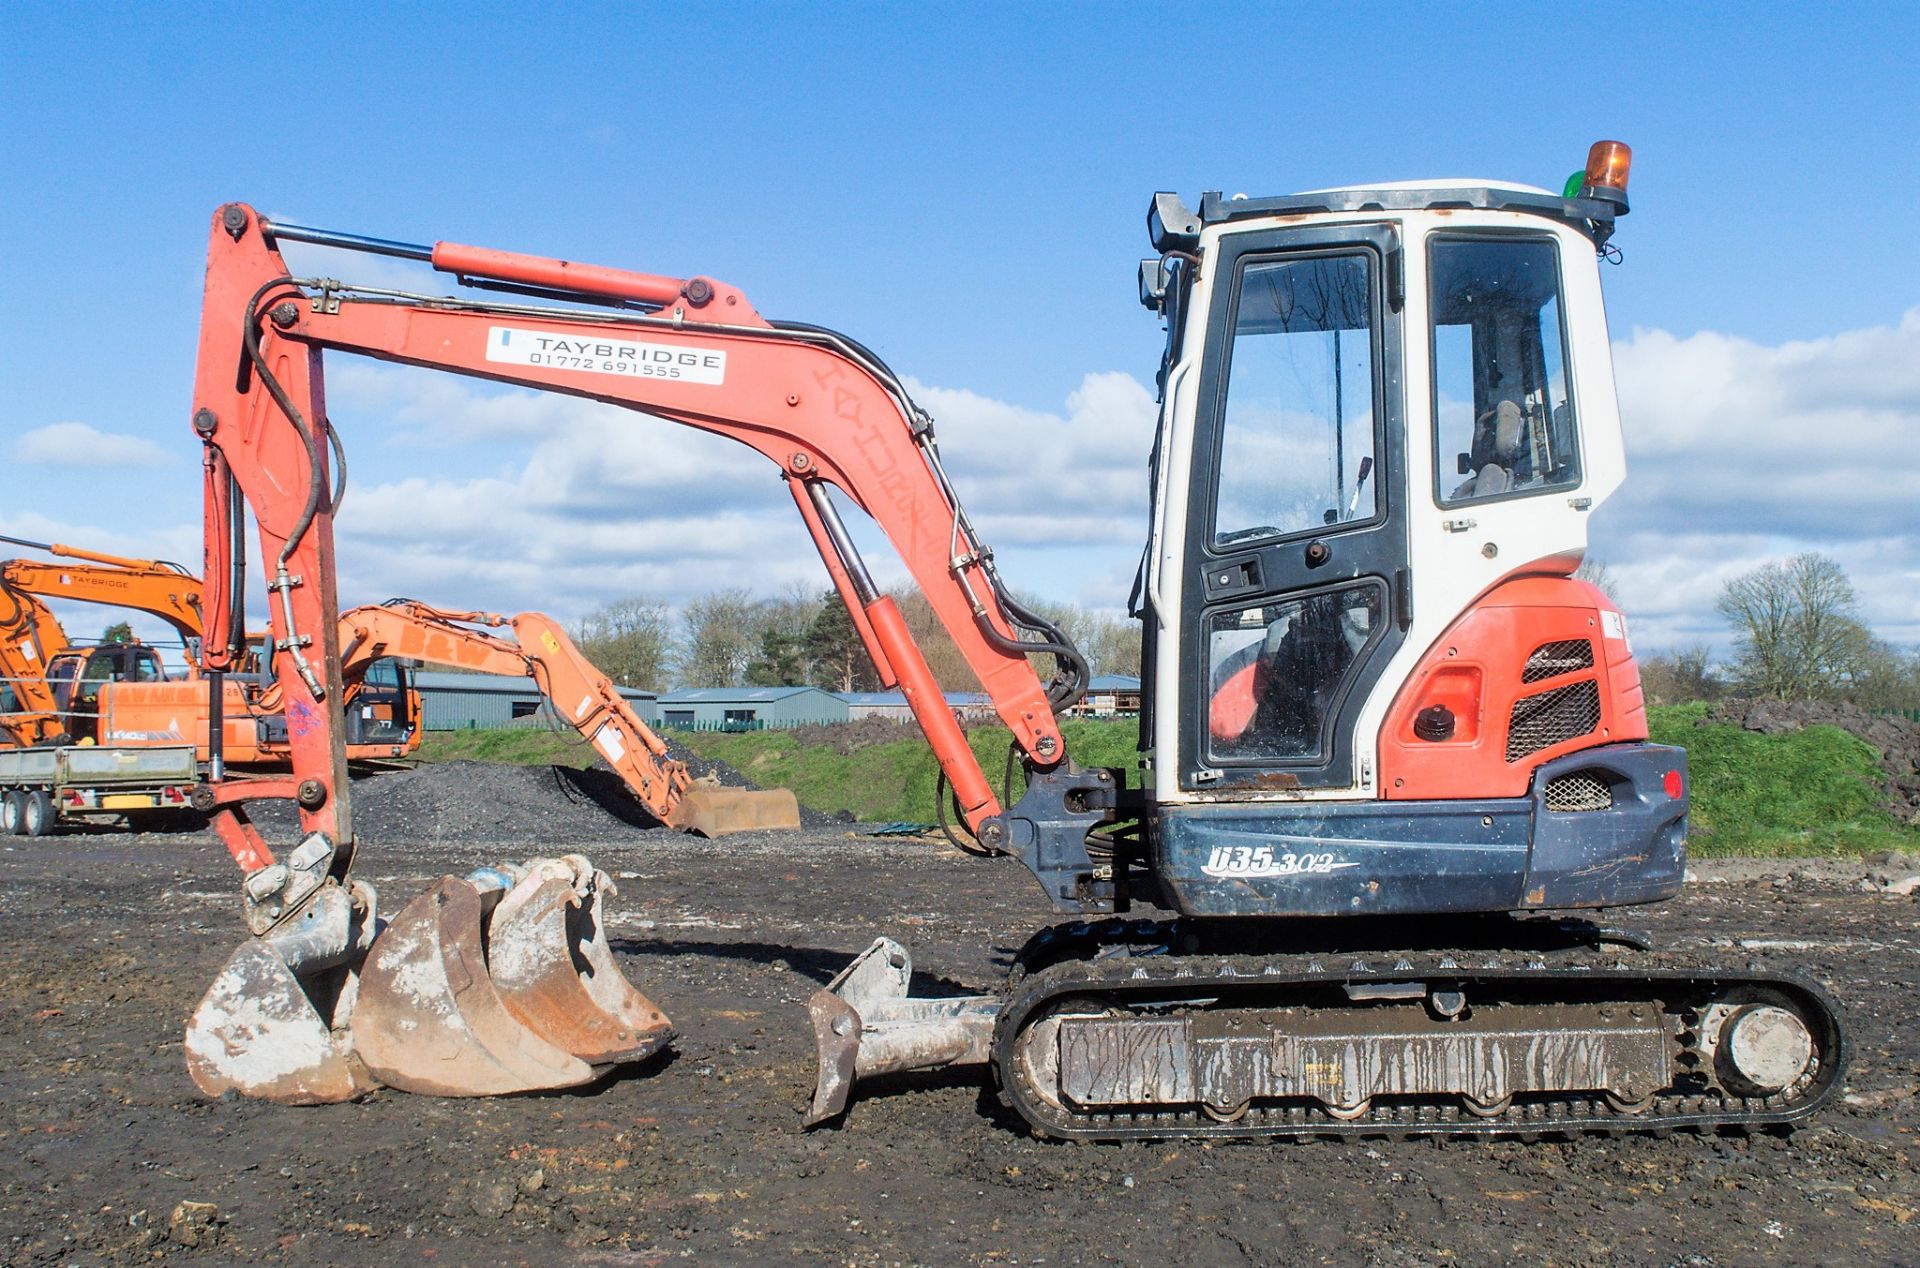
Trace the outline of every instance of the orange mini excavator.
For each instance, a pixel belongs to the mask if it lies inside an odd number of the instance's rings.
[[[1437,1133],[1522,1135],[1789,1125],[1837,1089],[1846,1046],[1834,1002],[1804,975],[1679,956],[1579,913],[1668,899],[1683,883],[1689,779],[1683,752],[1651,742],[1624,617],[1601,591],[1575,578],[1592,512],[1626,475],[1597,262],[1627,205],[1628,148],[1603,141],[1563,190],[1490,182],[1413,182],[1254,198],[1153,196],[1139,298],[1167,327],[1138,612],[1146,630],[1139,770],[1077,766],[1054,718],[1081,696],[1086,664],[1059,630],[1015,600],[946,476],[931,420],[892,371],[853,339],[810,324],[769,320],[735,287],[441,242],[418,246],[272,221],[236,202],[213,216],[191,424],[206,446],[207,670],[215,681],[237,661],[247,503],[257,519],[293,752],[293,776],[266,784],[216,780],[207,791],[244,878],[245,972],[201,1005],[187,1047],[220,1054],[241,1090],[274,1094],[357,1045],[442,1033],[445,994],[408,995],[401,982],[487,979],[467,950],[443,971],[406,912],[380,935],[370,893],[349,875],[355,839],[344,763],[333,529],[339,467],[321,379],[326,359],[350,353],[601,401],[734,439],[775,465],[883,680],[904,690],[978,844],[1017,859],[1068,922],[1035,934],[997,990],[976,997],[913,999],[906,949],[880,938],[811,1002],[821,1069],[810,1120],[838,1115],[857,1079],[882,1071],[984,1063],[1012,1107],[1041,1134],[1081,1139]],[[1013,805],[996,797],[892,601],[878,591],[839,516],[842,501],[874,519],[991,698],[1028,779]],[[420,261],[471,288],[451,297],[294,274],[279,251],[289,240]],[[259,795],[293,796],[306,835],[280,862],[238,812]],[[588,868],[541,865],[511,886],[488,922],[496,977],[526,884],[587,887]],[[434,929],[471,949],[491,886],[446,879]],[[548,982],[584,982],[588,933],[546,940]]]

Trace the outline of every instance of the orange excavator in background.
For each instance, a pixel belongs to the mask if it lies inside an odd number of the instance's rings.
[[[60,563],[22,558],[0,561],[0,698],[10,695],[0,710],[0,737],[18,746],[98,739],[98,695],[108,683],[163,683],[167,672],[156,649],[136,642],[82,646],[72,644],[46,601],[64,599],[122,607],[151,614],[169,623],[181,638],[190,675],[201,629],[199,581],[178,564],[99,553],[65,545],[1,536],[1,541],[84,562]],[[195,694],[204,704],[204,689]]]
[[[1037,932],[990,995],[914,999],[907,948],[882,937],[810,1001],[820,1064],[810,1122],[838,1115],[857,1079],[888,1071],[988,1064],[1005,1099],[1037,1133],[1063,1138],[1563,1134],[1784,1126],[1805,1118],[1839,1088],[1847,1046],[1834,1000],[1804,974],[1684,960],[1578,913],[1662,901],[1682,888],[1689,802],[1685,753],[1651,742],[1624,616],[1601,591],[1575,578],[1591,513],[1626,476],[1598,264],[1627,205],[1628,148],[1602,141],[1563,191],[1493,182],[1400,183],[1255,198],[1153,196],[1138,294],[1167,328],[1138,613],[1146,631],[1139,770],[1077,766],[1054,718],[1083,695],[1087,665],[1063,632],[1014,598],[949,481],[929,418],[897,375],[854,340],[814,325],[765,319],[736,287],[449,243],[410,244],[273,221],[236,202],[212,217],[191,425],[205,446],[206,666],[213,701],[242,653],[248,506],[258,531],[295,769],[272,781],[214,775],[198,793],[238,865],[248,932],[189,1022],[185,1048],[201,1087],[307,1102],[353,1096],[373,1077],[407,1090],[476,1092],[566,1086],[655,1043],[580,999],[624,981],[595,961],[600,876],[582,859],[443,880],[382,929],[371,887],[351,875],[356,840],[345,764],[334,525],[344,479],[322,382],[324,360],[347,353],[596,400],[733,439],[774,462],[884,683],[902,687],[978,846],[1022,863],[1067,923]],[[875,520],[992,700],[1027,777],[1017,802],[1002,806],[892,601],[878,590],[839,514],[845,501]],[[437,295],[293,274],[280,251],[289,240],[419,261],[489,294]],[[245,816],[250,800],[293,798],[303,839],[278,860]],[[558,1013],[509,1001],[534,979]],[[1138,903],[1165,914],[1120,921]],[[509,1013],[519,1030],[480,1032]]]
[[[339,629],[343,681],[350,692],[369,666],[387,658],[431,662],[475,673],[531,676],[556,716],[581,734],[652,816],[668,826],[711,838],[741,831],[799,828],[798,800],[790,789],[758,790],[726,788],[711,780],[693,780],[684,763],[672,757],[666,743],[635,713],[614,684],[582,654],[557,621],[541,613],[525,612],[509,617],[491,613],[449,611],[411,600],[397,599],[384,604],[354,608],[342,614]],[[471,626],[512,630],[513,642]]]
[[[46,552],[72,564],[18,557],[0,561],[0,675],[15,700],[0,710],[0,733],[18,746],[79,742],[121,748],[194,744],[200,762],[210,758],[208,699],[196,662],[202,628],[200,580],[177,563],[121,556],[1,535],[0,541]],[[396,662],[365,666],[353,690],[346,719],[349,760],[370,761],[404,756],[419,747],[419,701],[406,668]],[[265,691],[272,678],[255,664],[251,673],[227,677],[222,712],[226,759],[231,765],[270,768],[288,763],[285,721]],[[82,602],[142,611],[170,624],[186,652],[184,677],[171,676],[156,648],[140,643],[72,644],[47,604],[50,599]],[[249,644],[252,661],[262,658],[258,646]]]

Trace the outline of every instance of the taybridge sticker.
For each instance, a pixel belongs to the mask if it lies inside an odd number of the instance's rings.
[[[1271,847],[1224,846],[1212,848],[1208,862],[1201,871],[1208,876],[1230,878],[1274,877],[1311,874],[1323,874],[1358,866],[1357,862],[1338,861],[1333,853],[1287,853],[1275,854]]]
[[[597,333],[496,326],[489,327],[486,355],[487,361],[628,377],[716,385],[724,384],[727,354],[724,350],[684,345],[667,345],[611,338]]]

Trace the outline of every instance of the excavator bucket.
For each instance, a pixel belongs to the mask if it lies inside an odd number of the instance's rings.
[[[291,1105],[327,1104],[355,1099],[378,1085],[352,1051],[350,1037],[322,1014],[300,980],[270,945],[251,939],[232,954],[190,1019],[184,1039],[189,1073],[197,1087],[215,1098],[231,1092]],[[345,969],[333,971],[334,1014],[342,1016],[351,1010],[355,976]]]
[[[354,965],[377,934],[376,897],[371,887],[355,883],[350,891],[330,885],[317,895],[303,918],[272,934],[249,939],[230,956],[188,1021],[184,1041],[188,1070],[196,1085],[210,1097],[238,1093],[286,1104],[311,1105],[355,1099],[378,1085],[354,1051],[348,1025],[355,1008],[359,981]]]
[[[623,978],[605,940],[601,896],[611,884],[583,858],[570,855],[464,879],[447,876],[406,906],[376,941],[364,965],[352,1023],[354,1051],[376,1078],[400,1090],[448,1096],[485,1096],[578,1086],[597,1078],[612,1065],[639,1060],[659,1050],[674,1034],[665,1016]]]
[[[594,1067],[641,1060],[660,1050],[673,1036],[673,1028],[662,1012],[629,984],[614,963],[606,938],[601,906],[601,894],[615,892],[610,880],[579,855],[560,860],[540,860],[528,867],[528,875],[502,898],[489,920],[489,974],[507,1010],[524,1025]]]
[[[668,826],[711,838],[737,832],[779,829],[798,829],[801,825],[797,798],[790,789],[751,790],[726,787],[710,776],[692,782],[670,813]]]

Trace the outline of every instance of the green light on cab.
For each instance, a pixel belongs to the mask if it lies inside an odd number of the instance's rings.
[[[1562,197],[1570,199],[1578,197],[1585,183],[1586,172],[1583,168],[1572,173],[1565,182]]]

